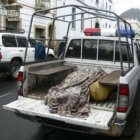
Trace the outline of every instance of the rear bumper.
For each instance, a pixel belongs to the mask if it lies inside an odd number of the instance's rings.
[[[126,122],[124,121],[115,120],[114,124],[112,126],[109,130],[95,129],[87,127],[83,127],[76,125],[69,124],[64,122],[52,119],[47,119],[42,117],[34,116],[33,116],[22,114],[18,112],[16,112],[16,115],[19,117],[35,122],[37,122],[44,125],[49,126],[53,128],[56,128],[65,130],[78,132],[82,133],[101,135],[105,135],[109,136],[116,137],[120,136],[122,134],[126,124]]]
[[[0,60],[0,72],[8,72],[10,67],[10,62],[1,62]]]

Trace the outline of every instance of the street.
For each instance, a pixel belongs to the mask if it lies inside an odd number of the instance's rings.
[[[53,131],[53,132],[48,135],[44,133],[43,134],[42,128],[40,124],[31,122],[27,120],[22,119],[16,116],[13,112],[2,109],[2,105],[6,104],[16,99],[17,97],[16,87],[17,81],[11,81],[8,77],[7,75],[1,74],[0,75],[0,140],[44,140],[59,140],[74,139],[72,140],[82,139],[91,140],[95,139],[108,140],[113,140],[111,139],[118,140],[140,140],[140,133],[139,135],[140,129],[140,104],[138,101],[140,100],[140,96],[137,96],[137,99],[135,103],[136,110],[135,115],[137,126],[136,132],[134,137],[124,137],[116,138],[101,136],[95,136],[77,133],[70,132],[58,130]]]

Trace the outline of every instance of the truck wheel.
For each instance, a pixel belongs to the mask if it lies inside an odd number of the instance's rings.
[[[135,135],[136,129],[137,127],[135,122],[131,121],[130,123],[130,121],[126,124],[126,128],[125,128],[123,133],[122,136],[129,137],[133,137]]]
[[[134,136],[135,133],[137,128],[137,125],[138,121],[137,123],[139,112],[139,107],[138,109],[140,96],[139,93],[140,87],[138,86],[136,91],[136,95],[134,100],[134,104],[133,105],[130,113],[127,120],[126,129],[125,127],[124,131],[122,135],[127,137],[131,137]]]
[[[50,134],[55,132],[56,130],[56,129],[42,124],[40,129],[41,129],[42,132],[46,134]]]
[[[11,63],[9,72],[11,80],[12,79],[13,80],[17,78],[18,76],[19,69],[21,65],[21,63],[17,60],[13,60]]]
[[[53,60],[54,58],[54,56],[52,55],[48,55],[48,60]]]

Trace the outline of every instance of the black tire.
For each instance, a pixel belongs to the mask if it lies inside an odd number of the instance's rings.
[[[42,132],[46,134],[51,134],[55,132],[56,130],[56,129],[42,124],[40,129],[41,129]]]
[[[17,79],[18,75],[18,72],[20,68],[21,64],[18,60],[13,60],[10,65],[10,67],[9,71],[10,77],[12,80]]]
[[[127,137],[133,137],[135,134],[137,126],[136,125],[136,121],[134,120],[128,120],[127,125],[126,123],[126,128],[125,128],[123,133],[122,136]]]
[[[48,55],[48,60],[53,60],[54,58],[54,56],[52,55]]]

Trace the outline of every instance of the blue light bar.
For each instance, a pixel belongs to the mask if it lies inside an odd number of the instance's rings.
[[[127,30],[127,34],[126,33],[125,29],[120,29],[121,38],[122,37],[126,37],[126,34],[128,37],[129,38],[134,38],[135,37],[135,33],[133,29],[132,31],[132,37],[131,36],[131,31],[129,30]],[[118,28],[116,31],[116,36],[118,36]]]

